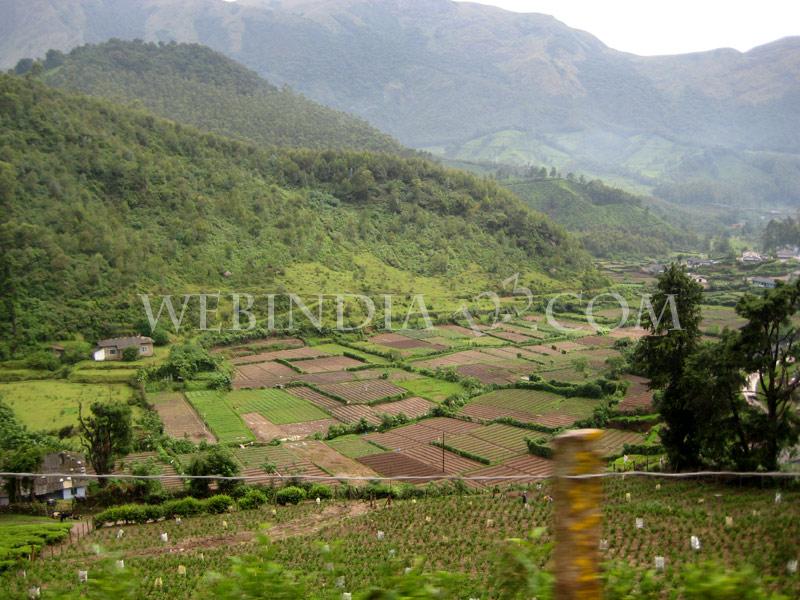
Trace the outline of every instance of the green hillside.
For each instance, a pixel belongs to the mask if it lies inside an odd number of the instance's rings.
[[[196,44],[152,44],[112,40],[104,44],[82,46],[65,55],[51,51],[43,62],[42,79],[49,84],[135,106],[142,106],[159,115],[207,130],[268,145],[319,148],[344,148],[375,151],[408,152],[397,142],[359,118],[322,106],[287,88],[277,88],[243,66],[204,46]]]
[[[4,75],[0,77],[0,203],[4,218],[0,230],[0,249],[3,296],[2,339],[26,342],[82,333],[89,337],[116,332],[142,315],[136,294],[148,290],[169,293],[228,290],[327,292],[376,290],[455,295],[473,293],[519,270],[522,284],[541,290],[594,271],[587,256],[561,228],[492,181],[445,168],[423,159],[341,151],[271,150],[209,134],[99,100],[55,90],[30,79]]]
[[[586,249],[596,256],[608,257],[639,256],[660,256],[670,251],[696,247],[699,242],[697,235],[690,230],[676,226],[675,222],[644,203],[643,199],[621,190],[605,185],[599,181],[583,182],[560,179],[542,179],[511,182],[504,184],[534,209],[545,213],[569,231],[577,233]]]

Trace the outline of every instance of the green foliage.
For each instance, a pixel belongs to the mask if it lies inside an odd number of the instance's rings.
[[[102,44],[81,46],[53,61],[49,51],[42,79],[49,84],[116,101],[140,104],[158,115],[227,136],[246,139],[268,146],[292,146],[312,148],[353,148],[386,152],[405,152],[402,146],[361,119],[320,105],[286,88],[275,87],[250,70],[207,47],[196,44],[156,44],[114,39]]]
[[[229,508],[235,505],[234,500],[229,495],[219,494],[210,497],[204,500],[203,504],[206,512],[210,514],[220,514],[228,511]]]
[[[666,424],[661,430],[662,442],[674,467],[681,468],[699,465],[698,421],[695,417],[691,400],[687,397],[684,376],[689,358],[697,348],[700,337],[699,325],[701,316],[702,288],[688,277],[684,269],[676,264],[671,264],[659,277],[656,291],[652,299],[655,320],[648,312],[643,315],[643,325],[650,330],[650,335],[640,341],[634,358],[638,369],[651,379],[651,387],[664,390],[657,398],[656,406]],[[671,309],[674,305],[674,316]]]
[[[297,504],[306,498],[306,493],[304,489],[294,486],[289,486],[284,488],[283,488],[276,493],[276,502],[280,505],[293,504]]]
[[[138,347],[134,346],[130,346],[123,349],[122,354],[122,360],[128,362],[132,362],[138,359],[139,354]]]
[[[43,519],[29,518],[21,519],[21,523],[12,523],[0,522],[0,572],[15,567],[21,560],[29,558],[32,553],[38,552],[44,545],[57,543],[66,538],[72,525],[68,523],[59,523]]]
[[[323,500],[333,498],[333,492],[332,488],[328,485],[318,483],[310,486],[307,492],[307,497],[311,499],[319,498]]]
[[[187,475],[202,476],[216,475],[224,477],[235,477],[240,472],[240,467],[230,451],[225,447],[216,445],[211,447],[206,451],[195,455],[186,471]],[[210,479],[192,479],[189,484],[192,492],[199,495],[206,495],[209,490]],[[235,485],[233,481],[221,479],[217,481],[219,489],[224,491],[231,490]]]
[[[529,209],[496,183],[445,168],[423,159],[353,152],[300,150],[263,150],[93,100],[68,96],[27,79],[0,76],[0,160],[28,174],[19,180],[0,229],[0,277],[13,282],[13,292],[0,312],[0,335],[17,343],[63,338],[77,331],[94,338],[112,334],[110,323],[134,323],[142,321],[142,303],[131,296],[130,290],[148,291],[204,288],[294,285],[294,271],[312,263],[331,274],[348,272],[357,258],[380,270],[418,276],[435,275],[431,257],[444,253],[449,256],[447,279],[454,281],[467,270],[493,280],[498,272],[547,272],[547,278],[567,277],[593,269],[587,258],[557,225]],[[366,192],[354,190],[352,174],[368,170],[375,181]],[[184,327],[198,327],[196,297],[187,308]],[[172,328],[165,310],[159,325]],[[173,298],[179,314],[182,297]],[[158,312],[160,298],[154,298],[154,312]],[[329,291],[341,291],[334,280]]]
[[[548,441],[546,438],[526,438],[526,443],[530,454],[549,459],[553,457],[553,449],[547,445]]]
[[[265,504],[268,500],[267,495],[259,489],[251,488],[246,491],[246,493],[237,500],[238,507],[242,510],[248,510],[257,508]]]
[[[81,442],[87,454],[88,459],[97,474],[107,474],[112,472],[115,459],[128,453],[131,447],[132,439],[132,424],[131,409],[129,405],[116,402],[109,403],[95,402],[90,406],[90,414],[84,418],[81,407],[79,415]],[[105,485],[106,479],[100,479],[101,485]]]

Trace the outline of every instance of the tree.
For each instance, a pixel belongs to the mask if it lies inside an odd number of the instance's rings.
[[[79,404],[79,419],[81,434],[81,442],[87,453],[88,459],[98,476],[112,473],[115,459],[128,453],[132,443],[132,425],[131,408],[126,404],[117,402],[111,403],[96,402],[91,405],[91,415],[84,418],[81,404]],[[100,479],[100,486],[105,487],[106,479]]]
[[[777,469],[780,450],[797,442],[800,429],[797,414],[794,409],[800,386],[800,370],[797,365],[800,331],[791,319],[800,309],[800,280],[791,285],[779,284],[777,288],[767,291],[761,296],[746,295],[737,303],[736,312],[749,321],[740,330],[739,350],[744,370],[756,377],[756,402],[762,405],[763,437],[760,447],[760,465],[769,470]]]
[[[699,327],[701,316],[702,287],[690,279],[682,267],[674,263],[659,276],[656,292],[652,298],[655,320],[649,312],[643,317],[643,324],[651,333],[641,340],[635,352],[634,359],[637,370],[650,378],[650,387],[661,391],[656,396],[655,403],[665,423],[660,433],[662,442],[673,466],[679,468],[698,465],[700,452],[697,436],[697,428],[689,394],[685,387],[684,374],[688,359],[697,348],[700,332]],[[678,328],[673,321],[673,315],[677,321]]]
[[[187,470],[187,475],[200,476],[207,476],[216,475],[224,477],[235,477],[239,472],[239,467],[229,450],[219,445],[211,447],[207,452],[195,456]],[[197,495],[208,495],[210,479],[191,479],[190,484],[190,490]],[[225,480],[217,480],[218,486],[221,491],[229,491],[237,484],[233,481]]]
[[[53,451],[59,448],[58,442],[45,434],[31,432],[19,421],[11,408],[0,400],[0,469],[7,472],[35,472],[39,470],[44,456],[48,451]],[[7,478],[6,489],[12,502],[16,501],[21,495],[22,488],[27,487],[33,494],[33,487],[31,478]]]

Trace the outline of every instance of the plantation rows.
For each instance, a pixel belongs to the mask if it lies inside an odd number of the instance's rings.
[[[352,518],[332,520],[321,528],[312,526],[315,514],[323,515],[331,501],[318,507],[312,502],[293,508],[264,509],[147,525],[125,527],[122,539],[116,539],[117,528],[99,530],[54,560],[47,559],[28,566],[28,580],[7,575],[5,583],[11,598],[24,598],[30,581],[44,584],[59,580],[77,587],[77,569],[99,568],[94,548],[95,543],[125,559],[125,568],[135,574],[143,598],[186,598],[200,588],[208,571],[225,571],[232,556],[253,551],[252,539],[243,535],[263,522],[275,523],[281,539],[273,544],[274,559],[292,568],[316,575],[319,585],[332,585],[335,578],[344,577],[342,590],[359,591],[376,581],[387,568],[398,573],[421,557],[427,557],[426,567],[465,573],[464,597],[491,598],[499,553],[508,546],[507,538],[526,537],[534,527],[552,527],[552,504],[547,501],[548,487],[530,486],[527,509],[517,496],[489,493],[397,501]],[[655,583],[666,593],[688,565],[712,559],[733,568],[745,561],[773,580],[769,586],[791,597],[800,596],[800,578],[789,570],[789,562],[798,558],[800,533],[800,493],[782,489],[780,502],[775,503],[775,489],[706,483],[626,478],[606,482],[602,538],[608,549],[600,552],[601,561],[617,561],[636,579],[653,569],[655,556],[665,557],[665,569],[655,573]],[[215,538],[222,538],[204,548],[193,546],[193,540]],[[700,549],[692,550],[690,536],[699,538]],[[168,533],[168,543],[159,539],[162,532]],[[155,579],[161,577],[162,588],[155,587]],[[309,535],[303,536],[304,527],[311,527]],[[180,565],[186,568],[186,575],[179,574]],[[642,529],[637,528],[636,519],[642,519]],[[330,546],[330,553],[321,549],[323,544]],[[547,533],[539,543],[551,540]]]

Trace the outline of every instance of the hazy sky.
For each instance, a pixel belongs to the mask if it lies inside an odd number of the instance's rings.
[[[685,53],[722,47],[731,47],[744,51],[782,37],[800,34],[800,2],[795,0],[544,0],[471,0],[519,12],[538,12],[552,15],[569,26],[590,32],[612,48],[642,55]]]

